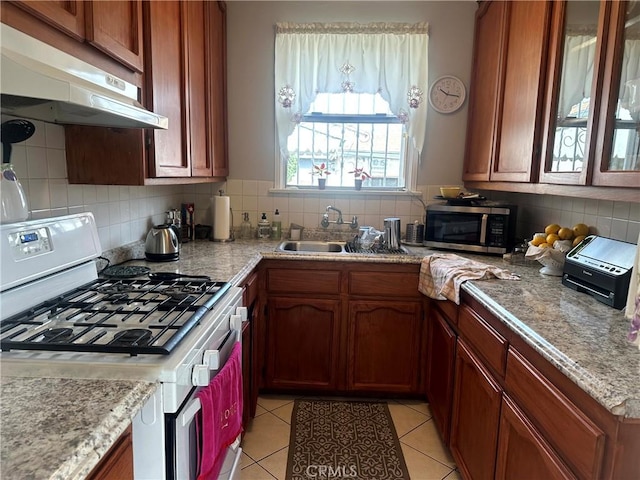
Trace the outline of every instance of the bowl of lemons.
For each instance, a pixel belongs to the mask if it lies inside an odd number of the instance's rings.
[[[544,232],[535,233],[529,242],[529,247],[525,255],[526,258],[536,260],[544,266],[540,270],[541,274],[552,276],[562,276],[566,254],[575,246],[579,244],[589,233],[590,229],[586,224],[578,223],[571,228],[567,227],[563,227],[554,223],[546,226]]]

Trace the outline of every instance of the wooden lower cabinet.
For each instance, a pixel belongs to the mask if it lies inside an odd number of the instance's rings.
[[[415,373],[420,362],[420,345],[422,322],[422,304],[418,302],[393,303],[382,301],[357,300],[349,302],[348,368],[347,389],[353,391],[365,391],[380,390],[386,392],[411,393],[417,391],[419,378]]]
[[[267,310],[267,352],[266,387],[277,389],[293,389],[334,391],[338,386],[338,354],[340,339],[340,301],[331,299],[311,299],[274,297],[269,299]]]
[[[424,344],[423,297],[417,290],[419,265],[396,265],[344,262],[274,261],[265,263],[266,316],[265,320],[266,362],[264,388],[270,391],[299,391],[335,394],[380,394],[417,396],[423,390],[422,372]]]
[[[444,442],[448,445],[450,438],[451,414],[455,367],[456,333],[448,324],[443,313],[433,305],[429,312],[427,321],[426,376],[426,392],[433,418],[440,432]]]
[[[458,467],[464,478],[476,480],[488,480],[494,478],[502,389],[482,363],[466,344],[464,340],[458,339],[455,370],[456,370],[450,447]]]
[[[500,480],[523,479],[527,478],[551,480],[572,479],[577,478],[567,467],[526,416],[507,395],[503,395],[502,406],[500,420],[496,470],[495,478]]]
[[[133,463],[133,455],[132,432],[131,425],[126,430],[92,471],[88,476],[88,480],[133,480],[134,476]]]

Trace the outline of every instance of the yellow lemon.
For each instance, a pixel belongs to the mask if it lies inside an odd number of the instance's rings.
[[[540,248],[552,248],[552,245],[548,243],[543,243],[538,246]]]
[[[539,246],[540,245],[546,241],[546,237],[535,236],[531,241],[531,245],[535,246]]]
[[[566,227],[563,227],[558,230],[557,234],[561,240],[570,240],[572,239],[574,235],[574,231],[570,228]]]
[[[588,235],[589,231],[589,226],[586,226],[588,225],[581,223],[579,223],[573,226],[573,232],[576,237]]]
[[[577,236],[573,241],[572,246],[574,247],[578,245],[583,239],[584,241],[585,235],[579,235],[581,236]]]
[[[551,224],[547,226],[546,226],[544,231],[545,231],[546,234],[556,234],[560,229],[561,228],[560,225],[556,224]]]
[[[559,240],[560,238],[557,234],[553,233],[546,236],[546,243],[550,245],[551,246],[553,245],[555,241]]]

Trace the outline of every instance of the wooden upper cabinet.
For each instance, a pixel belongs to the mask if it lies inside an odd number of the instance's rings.
[[[226,50],[226,6],[225,2],[205,2],[205,13],[208,23],[205,40],[208,47],[206,60],[208,64],[207,71],[208,75],[206,86],[208,93],[209,122],[208,137],[208,151],[211,158],[211,176],[216,177],[225,177],[229,175],[227,129],[227,99]]]
[[[498,107],[498,98],[502,66],[501,62],[506,16],[506,2],[500,1],[483,2],[476,13],[474,42],[473,63],[467,131],[463,180],[488,181],[490,177],[490,170],[494,153]]]
[[[481,5],[476,16],[476,25],[474,51],[474,67],[463,180],[476,181],[533,182],[537,177],[537,167],[539,155],[540,125],[543,103],[544,74],[546,65],[547,41],[552,2],[526,1],[512,2],[492,1]]]
[[[599,123],[593,172],[591,184],[599,186],[616,186],[640,188],[640,24],[638,20],[640,13],[640,3],[636,1],[611,1],[610,5],[611,9],[606,49],[606,54]]]
[[[554,11],[549,63],[550,67],[546,97],[548,118],[544,131],[544,147],[545,157],[540,170],[541,182],[558,184],[627,187],[640,187],[640,70],[637,59],[640,51],[640,25],[632,20],[640,13],[638,2],[571,0],[559,3]]]
[[[160,2],[145,2],[146,54],[146,76],[147,106],[153,111],[169,118],[169,128],[165,130],[157,130],[149,131],[150,143],[148,164],[150,177],[187,177],[191,176],[190,156],[187,143],[189,131],[187,127],[188,113],[186,106],[188,84],[184,74],[188,66],[185,48],[187,10],[191,2],[164,1]]]
[[[83,0],[62,0],[58,1],[15,1],[10,3],[12,3],[59,30],[79,41],[84,41],[85,37],[85,13],[84,15],[85,3]]]
[[[546,63],[546,48],[552,2],[528,1],[519,1],[507,3],[507,18],[508,30],[503,51],[502,88],[499,103],[501,110],[498,122],[497,146],[490,179],[494,181],[531,182],[536,180],[540,146],[540,123],[543,101],[544,74]]]
[[[182,183],[196,183],[218,181],[228,174],[226,109],[225,20],[224,4],[217,2],[188,1],[156,1],[143,3],[141,8],[143,31],[144,69],[144,103],[147,108],[170,119],[168,130],[135,129],[123,130],[98,127],[66,126],[67,164],[70,183],[128,185],[140,185]],[[132,12],[129,17],[132,22],[141,16]],[[111,2],[100,4],[99,8],[108,8]]]
[[[94,1],[86,2],[86,38],[89,43],[135,71],[142,72],[143,68],[142,8],[142,1]]]

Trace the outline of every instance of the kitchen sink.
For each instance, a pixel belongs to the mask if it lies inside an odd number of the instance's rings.
[[[403,246],[398,249],[372,248],[369,249],[357,247],[350,243],[335,241],[321,241],[303,240],[301,241],[285,241],[279,244],[276,251],[285,252],[303,252],[318,253],[349,254],[355,253],[374,254],[391,254],[396,255],[409,253]]]
[[[344,246],[344,242],[330,241],[318,241],[304,240],[302,241],[285,241],[280,244],[277,249],[278,251],[289,252],[303,252],[326,253],[346,253]]]

